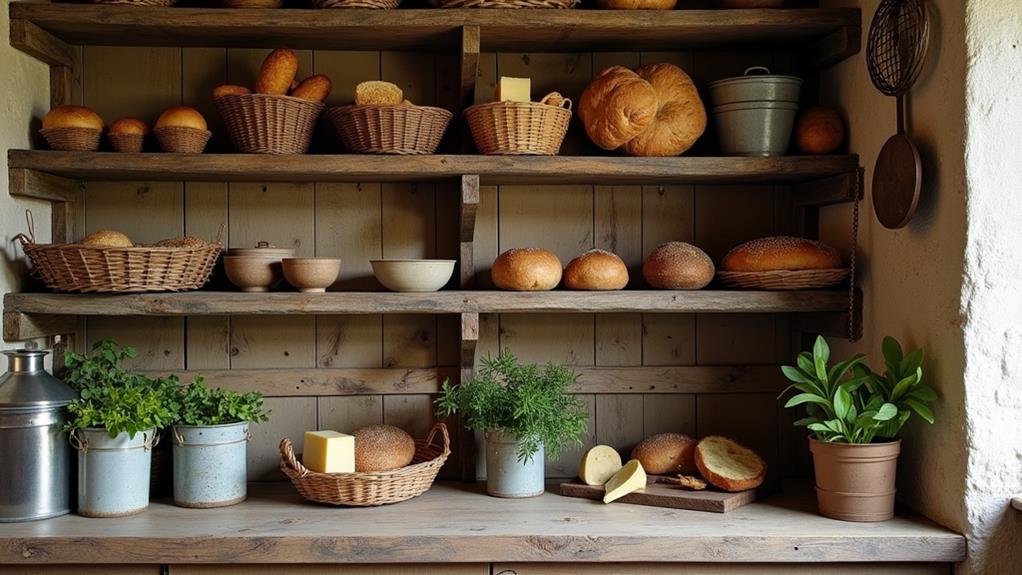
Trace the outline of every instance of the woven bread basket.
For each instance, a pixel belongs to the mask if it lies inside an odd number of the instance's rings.
[[[580,0],[432,0],[432,4],[436,7],[443,8],[512,8],[541,9],[545,8],[552,9],[567,9],[576,7],[580,2]]]
[[[758,272],[746,272],[718,271],[717,275],[725,285],[736,288],[751,289],[785,290],[815,289],[835,286],[844,281],[849,275],[851,270],[846,268],[798,270],[793,271],[781,270]]]
[[[493,102],[471,106],[464,111],[475,143],[480,153],[488,155],[556,155],[566,135],[571,117],[571,99],[565,99],[562,107],[533,102]]]
[[[281,155],[303,154],[307,152],[318,118],[325,108],[324,104],[284,95],[252,94],[233,94],[218,98],[214,101],[224,120],[234,147],[240,152]]]
[[[392,9],[397,8],[400,4],[402,0],[310,0],[311,5],[316,8],[355,8],[378,9]]]
[[[102,4],[130,5],[148,7],[168,7],[173,6],[176,2],[176,0],[92,0],[93,3]]]
[[[99,147],[102,131],[90,128],[63,127],[43,129],[39,131],[52,149],[60,151],[96,151]]]
[[[327,474],[315,472],[306,468],[295,453],[290,439],[284,438],[280,444],[281,461],[280,468],[289,478],[302,496],[311,501],[335,505],[354,506],[376,506],[403,501],[420,495],[429,489],[438,473],[450,454],[450,439],[445,424],[437,422],[426,439],[416,441],[416,451],[411,465],[396,470],[366,473]],[[442,440],[442,446],[433,445],[439,435]]]
[[[107,137],[114,151],[122,153],[138,153],[142,151],[145,137],[141,134],[122,134],[108,133]]]
[[[212,136],[212,132],[195,128],[171,126],[152,129],[160,145],[161,149],[165,152],[180,153],[201,153]]]
[[[421,155],[434,153],[439,145],[453,114],[447,110],[435,107],[410,105],[390,106],[368,105],[350,105],[331,108],[328,113],[346,148],[355,153]]]

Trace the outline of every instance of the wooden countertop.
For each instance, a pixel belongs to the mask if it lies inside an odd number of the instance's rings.
[[[183,509],[164,502],[153,503],[144,514],[121,519],[89,519],[73,515],[32,523],[0,524],[0,564],[83,563],[410,563],[493,562],[611,562],[956,562],[965,559],[966,539],[918,516],[901,514],[887,523],[847,523],[817,516],[811,490],[803,485],[788,486],[784,492],[726,514],[685,511],[566,498],[549,492],[538,499],[510,500],[485,497],[482,485],[438,482],[429,493],[410,501],[379,508],[334,508],[305,503],[288,484],[254,484],[245,503],[220,510]]]

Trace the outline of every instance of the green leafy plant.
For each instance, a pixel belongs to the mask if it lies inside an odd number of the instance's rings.
[[[508,350],[496,357],[488,357],[483,360],[477,377],[460,385],[452,385],[448,380],[443,383],[440,397],[436,400],[439,415],[446,417],[459,413],[463,415],[468,427],[479,430],[498,430],[513,435],[519,440],[518,459],[523,462],[531,460],[542,444],[549,459],[557,458],[561,450],[571,445],[580,447],[587,427],[588,414],[583,403],[569,392],[577,377],[568,367],[549,364],[542,366],[522,363]]]
[[[269,412],[263,410],[263,399],[261,394],[257,392],[239,393],[218,388],[212,390],[205,386],[203,378],[199,376],[190,384],[180,390],[180,405],[177,412],[177,423],[188,425],[205,426],[244,422],[255,423],[267,421]]]
[[[796,426],[806,426],[820,441],[867,444],[879,439],[893,440],[914,412],[932,425],[935,416],[928,404],[936,400],[937,393],[922,381],[923,350],[916,349],[905,355],[898,341],[888,336],[882,342],[886,371],[881,375],[874,372],[865,364],[865,355],[859,354],[830,366],[830,349],[823,337],[817,337],[812,353],[804,352],[797,355],[797,366],[781,366],[785,377],[793,382],[781,395],[793,389],[800,391],[786,401],[785,408],[806,405],[807,417],[794,422]]]

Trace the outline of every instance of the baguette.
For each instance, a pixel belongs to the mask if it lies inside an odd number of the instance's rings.
[[[287,94],[295,79],[298,70],[299,62],[297,55],[292,50],[281,48],[272,51],[263,61],[255,87],[255,92],[263,94],[278,95],[283,95]]]

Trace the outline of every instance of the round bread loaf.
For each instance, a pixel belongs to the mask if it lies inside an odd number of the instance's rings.
[[[365,81],[358,84],[355,90],[355,105],[400,105],[404,100],[403,92],[400,87],[390,82],[373,80],[375,81]]]
[[[526,247],[508,249],[495,260],[491,270],[491,278],[495,286],[502,290],[523,291],[542,291],[551,290],[557,286],[562,276],[562,269],[560,261],[556,255],[545,249]]]
[[[628,10],[669,10],[675,7],[677,0],[598,0],[597,3],[600,8],[605,9]]]
[[[299,61],[295,52],[288,49],[282,48],[273,50],[263,61],[255,86],[255,92],[263,94],[284,95],[291,89],[299,67]]]
[[[323,102],[329,95],[332,89],[332,82],[325,74],[318,74],[309,77],[300,82],[292,91],[290,95],[297,98],[314,102]]]
[[[355,472],[372,472],[385,471],[402,468],[411,463],[415,454],[415,442],[408,433],[396,427],[388,425],[371,425],[357,429],[353,433],[355,440]]]
[[[42,124],[42,129],[61,128],[85,128],[99,130],[103,129],[103,120],[96,112],[89,108],[83,106],[67,105],[62,105],[50,109],[43,119]]]
[[[148,133],[149,129],[147,124],[141,120],[133,118],[122,118],[112,123],[108,130],[109,134],[120,135],[144,135]]]
[[[641,133],[623,145],[623,152],[633,156],[656,156],[665,157],[676,156],[688,150],[704,132],[707,125],[707,116],[697,88],[689,76],[679,67],[666,63],[643,66],[637,73],[653,87],[658,99],[658,103],[653,122]]]
[[[85,237],[81,242],[82,244],[94,247],[133,247],[133,242],[124,234],[120,232],[111,230],[100,230]]]
[[[833,269],[842,267],[842,258],[837,250],[821,242],[807,239],[788,236],[773,236],[750,241],[733,248],[722,260],[721,269],[725,271],[750,272],[789,270]]]
[[[695,450],[695,463],[700,473],[707,482],[722,490],[732,492],[743,491],[756,488],[764,482],[768,466],[756,453],[732,440],[721,436],[709,436],[700,440]]]
[[[795,129],[795,136],[799,150],[804,153],[816,155],[829,154],[838,149],[845,137],[845,130],[844,123],[839,113],[832,108],[820,107],[813,107],[803,112],[800,116]]]
[[[691,474],[696,472],[696,468],[694,456],[697,441],[685,435],[676,433],[661,433],[649,437],[636,445],[631,454],[631,459],[639,460],[646,472],[653,474]]]
[[[712,281],[715,271],[713,262],[706,253],[697,247],[684,242],[672,241],[661,245],[654,249],[646,259],[643,266],[643,274],[650,286],[659,289],[702,289]]]
[[[608,251],[593,249],[575,258],[565,267],[563,275],[564,286],[568,289],[575,290],[621,290],[627,285],[629,277],[627,267],[620,257]]]
[[[186,106],[174,106],[165,110],[159,117],[154,128],[175,127],[180,127],[191,128],[204,131],[207,131],[207,123],[203,116],[196,109]]]
[[[225,84],[216,87],[213,91],[213,96],[214,100],[229,95],[242,95],[251,94],[251,90],[247,87],[236,85]]]

